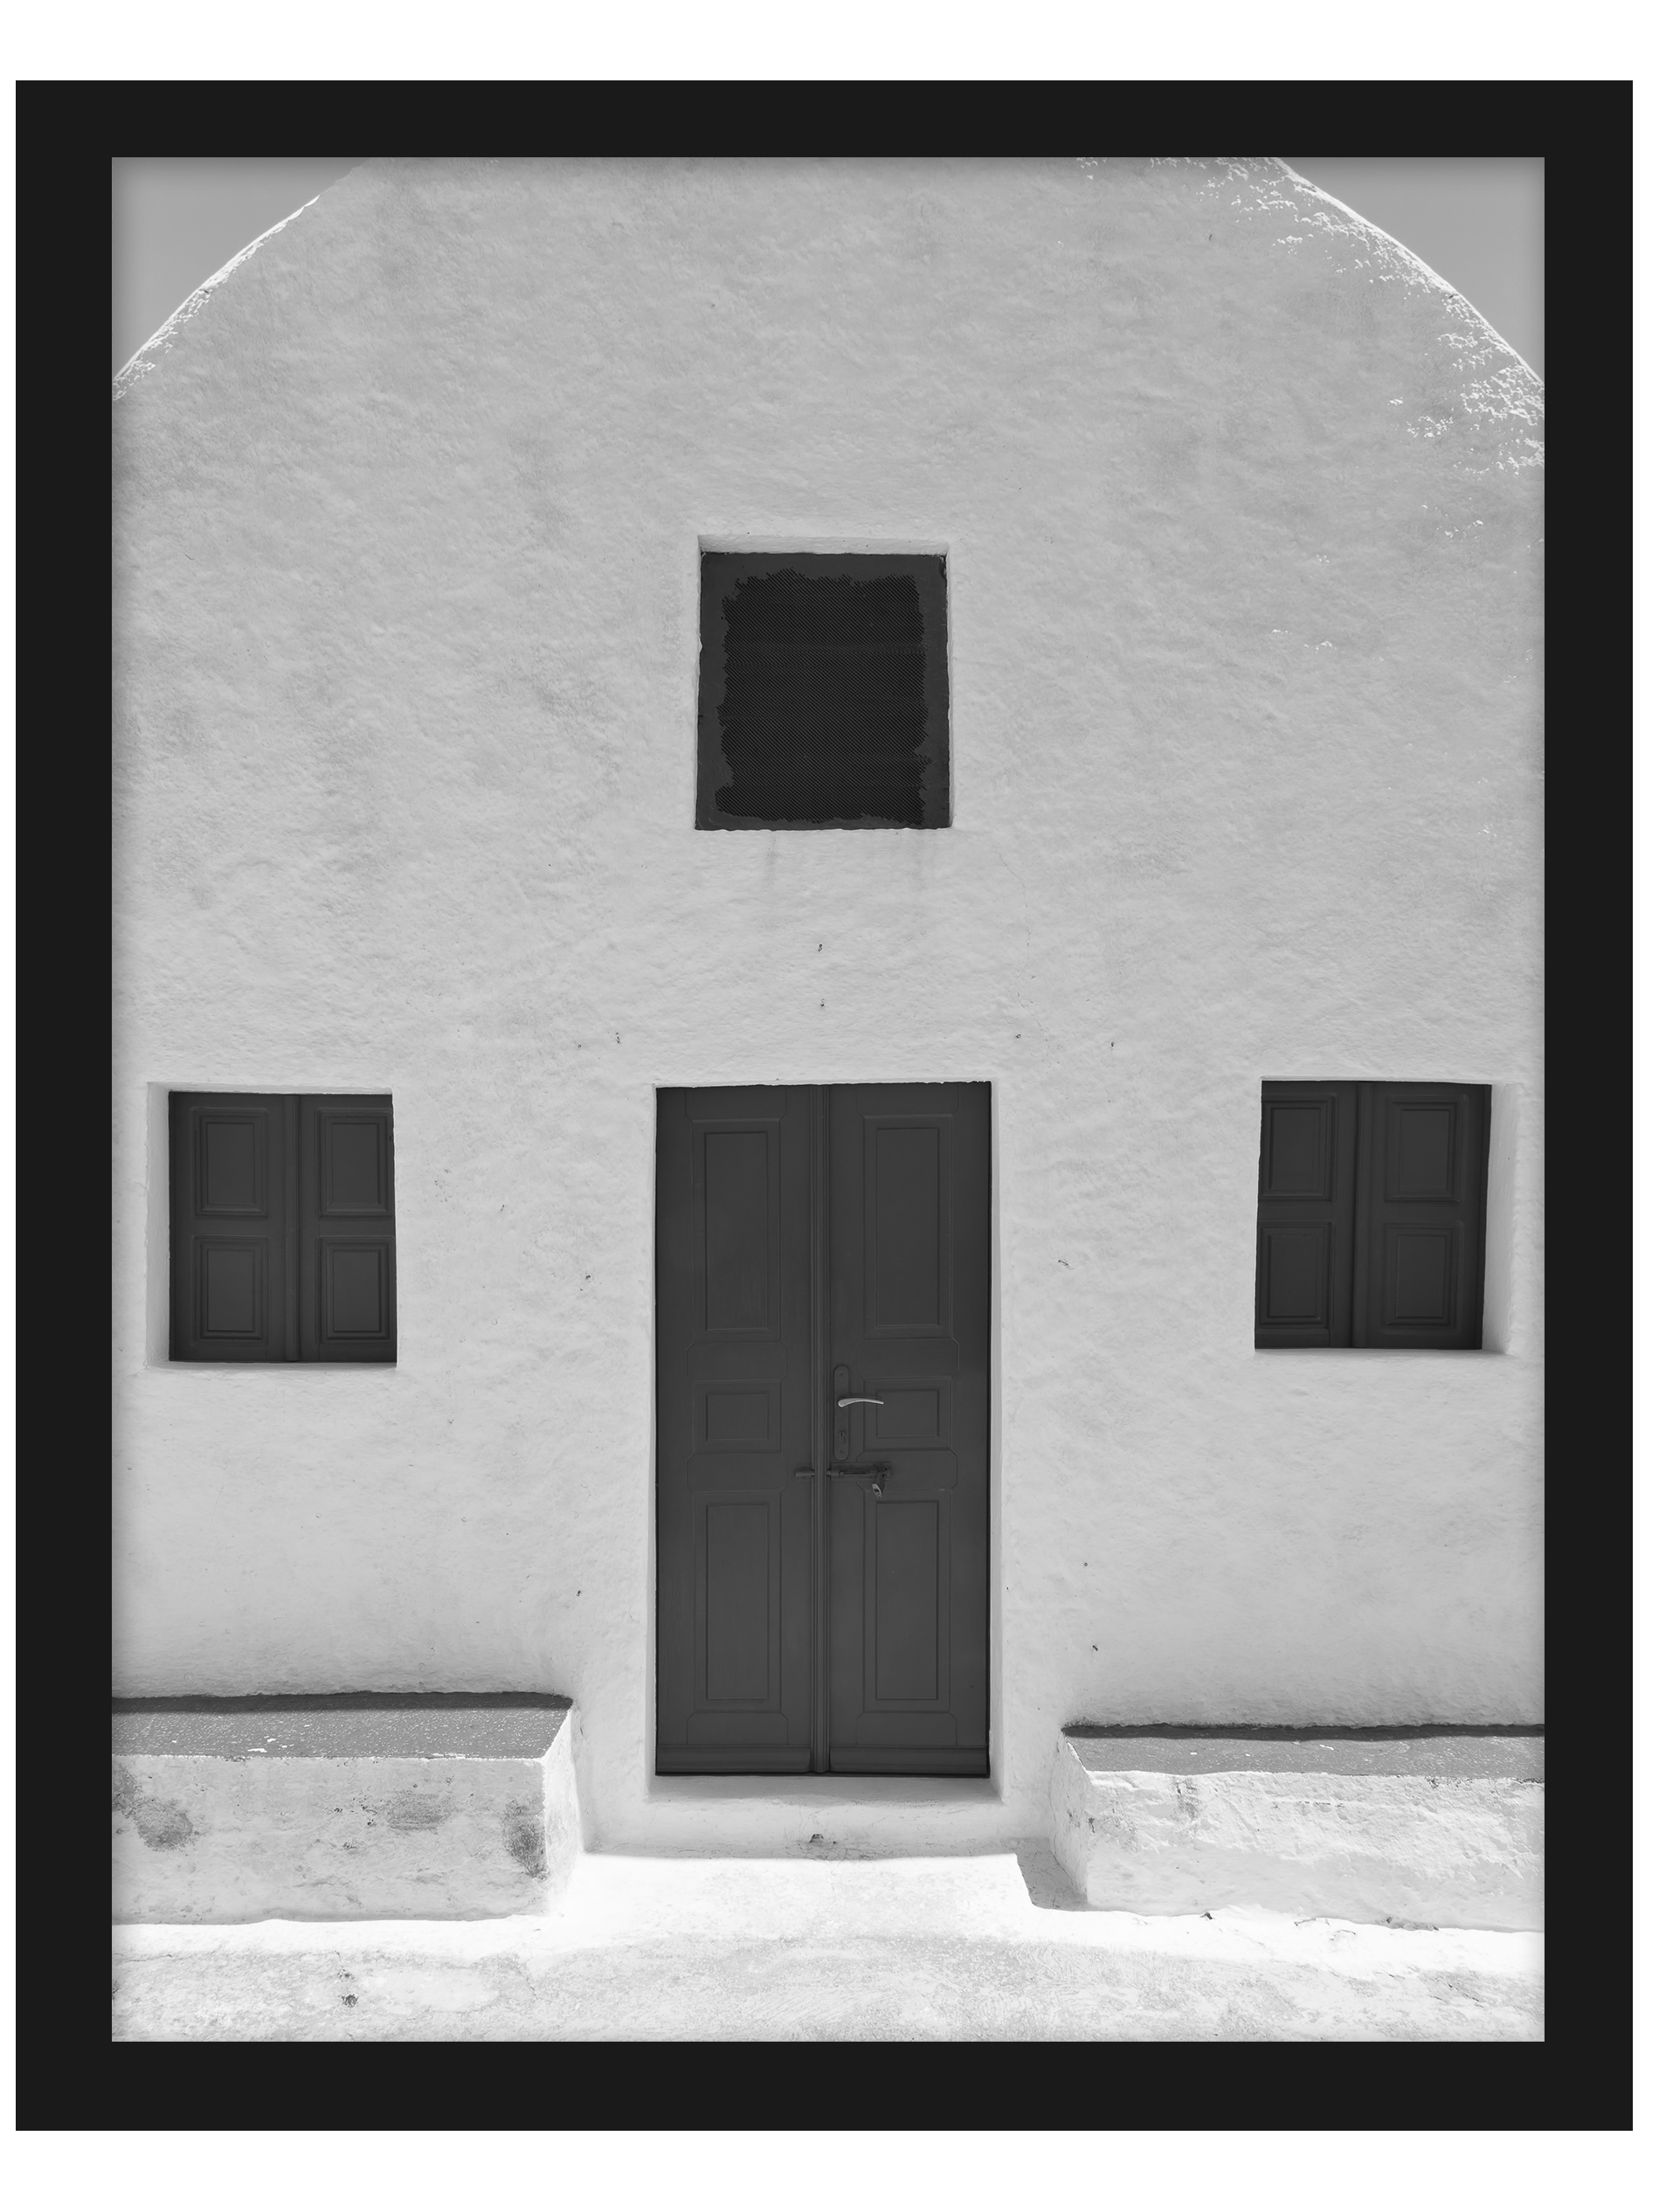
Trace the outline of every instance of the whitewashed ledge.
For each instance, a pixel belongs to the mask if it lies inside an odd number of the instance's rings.
[[[550,1695],[505,1692],[116,1700],[113,1718],[114,1919],[118,1923],[227,1923],[267,1918],[472,1918],[539,1912],[560,1895],[580,1847],[570,1700]]]
[[[1090,1906],[1141,1913],[1181,1915],[1232,1907],[1405,1926],[1535,1931],[1543,1929],[1543,1730],[1427,1728],[1311,1731],[1096,1728],[1083,1724],[1063,1732],[1051,1782],[1054,1856]]]

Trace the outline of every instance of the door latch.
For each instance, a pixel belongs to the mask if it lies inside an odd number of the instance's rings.
[[[850,1480],[863,1483],[868,1481],[874,1494],[879,1497],[882,1495],[886,1480],[893,1471],[889,1463],[877,1462],[864,1468],[833,1468],[829,1470],[831,1479]]]

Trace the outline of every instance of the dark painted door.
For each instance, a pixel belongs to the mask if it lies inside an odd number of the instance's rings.
[[[989,1087],[910,1083],[660,1092],[657,1245],[658,1772],[822,1772],[985,1774],[988,1770]]]

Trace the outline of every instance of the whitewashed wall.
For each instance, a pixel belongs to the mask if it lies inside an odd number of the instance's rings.
[[[368,163],[269,238],[123,373],[116,404],[117,1691],[548,1687],[578,1701],[596,1834],[618,1842],[663,1833],[651,1769],[653,1090],[659,1084],[981,1078],[994,1084],[993,1767],[1005,1827],[1040,1829],[1054,1730],[1066,1721],[1521,1722],[1541,1718],[1541,385],[1471,310],[1400,249],[1272,162]],[[944,548],[950,574],[954,825],[947,833],[694,833],[698,543]],[[1497,1085],[1487,1354],[1255,1353],[1252,1319],[1259,1083],[1304,1075]],[[397,1155],[399,1358],[396,1369],[171,1367],[166,1356],[166,1089],[391,1089]]]

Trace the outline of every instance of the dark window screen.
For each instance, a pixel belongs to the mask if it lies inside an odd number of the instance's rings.
[[[697,827],[705,828],[944,827],[949,821],[948,736],[944,563],[941,556],[705,553],[702,557]]]

